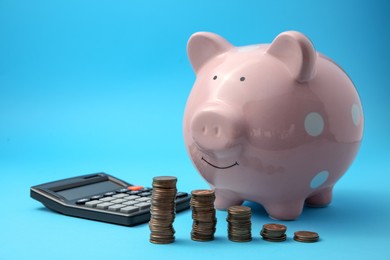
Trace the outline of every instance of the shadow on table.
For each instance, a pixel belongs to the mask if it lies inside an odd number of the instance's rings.
[[[272,222],[281,223],[293,227],[319,227],[334,232],[344,232],[348,230],[349,234],[362,234],[362,228],[371,225],[378,225],[387,223],[390,218],[390,211],[389,194],[385,194],[377,191],[357,190],[345,190],[341,191],[336,191],[333,198],[333,202],[327,207],[321,208],[314,208],[305,206],[301,215],[298,219],[291,221],[279,221],[271,219],[263,207],[257,203],[249,202],[244,203],[252,208],[252,224],[259,225]],[[389,231],[390,227],[382,227]]]

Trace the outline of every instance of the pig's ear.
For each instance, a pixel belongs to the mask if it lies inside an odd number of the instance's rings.
[[[192,35],[189,40],[187,46],[187,51],[189,59],[196,74],[204,64],[212,58],[233,48],[233,46],[226,40],[220,36],[216,34],[207,32],[199,32]]]
[[[287,67],[294,79],[301,83],[306,82],[310,80],[314,77],[315,73],[316,57],[317,55],[313,45],[309,39],[306,36],[299,32],[293,31],[288,31],[280,34],[276,37],[267,50],[267,53],[275,57],[284,63]]]

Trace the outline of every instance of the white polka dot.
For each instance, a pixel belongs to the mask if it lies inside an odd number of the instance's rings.
[[[325,183],[329,176],[329,172],[324,170],[324,171],[319,172],[312,180],[310,184],[310,187],[313,189],[315,189],[319,187]]]
[[[306,117],[304,122],[304,126],[307,133],[312,136],[317,136],[321,134],[324,128],[324,121],[322,117],[319,113],[314,112],[310,112]]]
[[[360,122],[361,116],[361,112],[358,105],[357,104],[353,104],[351,109],[352,119],[355,126],[358,126]]]

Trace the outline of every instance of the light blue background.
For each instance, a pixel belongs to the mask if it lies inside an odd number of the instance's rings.
[[[0,259],[102,259],[106,258],[147,259],[229,259],[233,258],[248,259],[329,259],[390,259],[390,208],[389,95],[390,54],[389,49],[389,5],[384,1],[170,1],[100,1],[0,0],[0,182],[2,186],[0,190]],[[182,119],[186,100],[195,78],[186,55],[186,43],[190,35],[198,30],[217,32],[236,45],[242,45],[271,42],[278,33],[291,29],[301,31],[311,38],[317,49],[339,63],[354,81],[362,100],[365,116],[365,133],[361,149],[353,165],[335,187],[334,202],[326,209],[305,209],[299,220],[287,222],[289,239],[283,243],[268,243],[260,239],[259,232],[262,225],[271,221],[260,206],[253,204],[253,242],[240,244],[228,241],[226,235],[226,212],[219,211],[216,240],[207,244],[190,241],[191,219],[190,211],[178,214],[175,222],[176,242],[170,245],[156,245],[148,243],[149,231],[147,224],[130,228],[64,216],[50,211],[29,197],[30,186],[63,178],[100,171],[104,171],[135,184],[150,185],[153,175],[175,175],[179,177],[178,189],[185,191],[207,187],[192,165],[185,151],[182,134]],[[293,232],[301,229],[315,230],[321,235],[321,242],[313,244],[296,243],[291,239]]]

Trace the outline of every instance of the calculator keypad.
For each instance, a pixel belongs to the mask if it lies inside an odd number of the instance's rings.
[[[132,195],[129,196],[124,198],[126,200],[134,200],[140,198],[140,196]]]
[[[115,212],[119,212],[127,214],[134,213],[140,210],[149,209],[151,205],[152,188],[145,188],[141,190],[128,190],[122,189],[115,192],[108,192],[104,194],[104,196],[99,195],[93,196],[89,198],[84,198],[77,201],[76,204],[83,204],[87,207],[110,211]],[[182,192],[177,193],[177,198],[180,198],[189,194]]]
[[[138,207],[132,206],[127,206],[122,208],[121,207],[120,212],[128,214],[131,213],[137,212],[139,209]]]
[[[108,209],[109,206],[114,205],[114,203],[108,202],[102,202],[104,203],[100,203],[96,205],[96,208],[101,209]]]
[[[91,201],[90,201],[86,203],[85,202],[85,206],[90,207],[96,207],[97,203],[98,204],[103,202],[98,200],[93,200]]]
[[[123,199],[117,199],[113,200],[110,202],[118,204],[121,203],[125,202],[125,200]]]
[[[126,205],[120,204],[115,204],[110,206],[109,205],[108,210],[113,211],[118,211],[120,208],[125,207],[126,207]]]
[[[105,197],[98,200],[103,201],[105,201],[106,202],[114,200],[116,200],[116,198],[110,197]]]
[[[116,198],[120,198],[128,196],[129,195],[121,193],[119,194],[113,195],[112,197]]]

